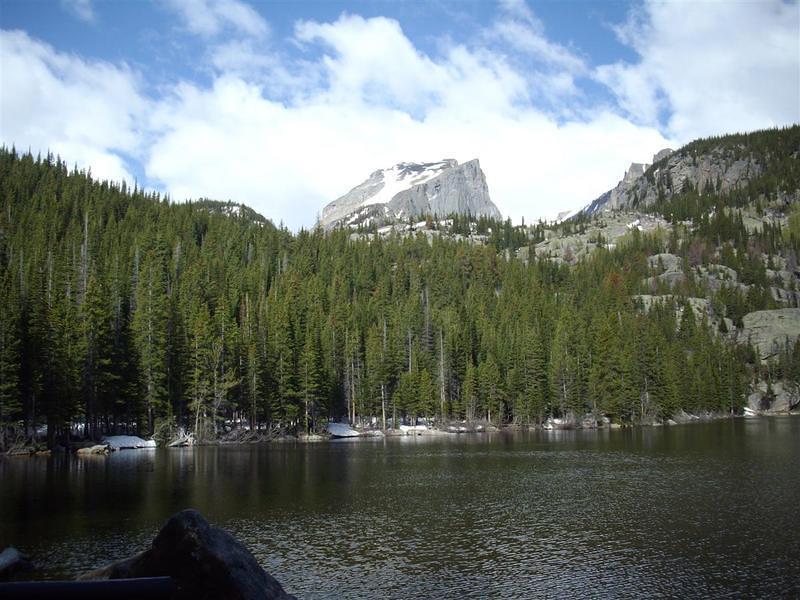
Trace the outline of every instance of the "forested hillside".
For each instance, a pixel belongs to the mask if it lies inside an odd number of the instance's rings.
[[[777,305],[766,276],[769,259],[796,260],[800,219],[789,216],[787,228],[749,228],[729,206],[743,206],[738,196],[707,196],[689,188],[654,207],[674,224],[651,232],[633,231],[611,249],[601,243],[584,261],[536,258],[543,227],[524,228],[483,220],[486,244],[440,235],[351,236],[350,230],[287,232],[251,212],[209,202],[176,204],[150,193],[94,179],[51,157],[37,158],[0,150],[0,420],[3,436],[46,430],[49,444],[61,442],[72,432],[92,436],[116,432],[166,435],[180,425],[210,440],[238,424],[298,431],[318,429],[329,419],[369,420],[380,428],[423,417],[439,421],[484,419],[496,423],[535,424],[550,416],[580,419],[586,414],[622,423],[653,422],[679,412],[740,411],[751,383],[762,377],[796,381],[800,371],[793,345],[767,366],[748,343],[732,343],[725,318]],[[657,272],[648,257],[665,252],[681,256],[689,277],[663,301],[643,310],[640,296]],[[727,287],[711,291],[690,274],[716,263],[733,264],[753,280],[753,292]],[[776,210],[774,202],[786,202],[786,186],[758,187],[760,210]],[[714,301],[706,313],[694,311],[685,298],[702,294]],[[797,182],[797,157],[787,160],[780,158]],[[586,224],[565,224],[566,233]]]

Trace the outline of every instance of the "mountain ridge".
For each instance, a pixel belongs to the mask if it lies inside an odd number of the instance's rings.
[[[354,226],[375,224],[382,225],[394,223],[404,219],[431,215],[468,214],[475,217],[487,216],[500,219],[501,213],[490,199],[487,182],[477,158],[460,164],[452,158],[431,163],[402,162],[385,169],[374,170],[367,179],[324,207],[318,224],[328,230],[340,225]]]
[[[665,149],[655,154],[651,164],[632,163],[621,181],[613,188],[600,195],[570,218],[580,215],[588,216],[612,210],[647,210],[688,190],[717,195],[747,188],[751,182],[759,180],[770,169],[774,169],[776,157],[780,161],[797,160],[799,151],[794,141],[799,127],[795,126],[697,139],[676,150]],[[770,143],[781,143],[781,150],[770,149]],[[792,194],[796,190],[784,190]]]
[[[665,148],[658,152],[654,155],[651,163],[641,163],[633,162],[626,171],[622,178],[615,187],[602,194],[575,214],[582,214],[592,215],[599,212],[627,207],[627,198],[629,193],[640,179],[651,166],[674,153],[673,149]]]

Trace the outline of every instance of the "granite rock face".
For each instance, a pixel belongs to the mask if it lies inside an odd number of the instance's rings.
[[[648,257],[648,265],[650,268],[659,269],[662,273],[667,272],[674,272],[682,270],[682,261],[681,257],[668,253],[662,253],[654,255]]]
[[[631,165],[615,188],[606,192],[591,203],[582,211],[586,214],[594,214],[601,211],[608,210],[614,210],[627,207],[628,203],[627,201],[629,194],[639,179],[643,176],[649,165],[641,163],[632,163]]]
[[[766,382],[759,382],[751,394],[748,395],[747,402],[747,406],[752,412],[765,414],[786,413],[797,409],[800,404],[800,390],[797,385],[792,385],[785,382],[776,382],[769,388]]]
[[[744,186],[752,179],[762,173],[764,167],[749,156],[736,156],[729,150],[720,147],[703,154],[696,154],[666,149],[656,153],[650,166],[634,162],[616,187],[600,196],[582,210],[583,214],[593,214],[604,211],[636,208],[641,209],[654,203],[661,193],[666,198],[683,191],[690,185],[693,189],[722,193]]]
[[[459,165],[456,160],[449,159],[434,163],[400,163],[390,168],[373,172],[368,179],[325,207],[320,218],[320,225],[327,229],[340,225],[378,224],[382,225],[430,214],[443,217],[452,213],[501,218],[501,214],[490,198],[487,183],[477,158]]]
[[[128,559],[114,563],[82,576],[82,580],[115,579],[167,576],[171,576],[177,589],[173,597],[177,600],[266,600],[270,599],[293,600],[294,596],[287,594],[278,581],[263,570],[249,551],[237,540],[224,530],[212,526],[196,511],[188,509],[180,512],[170,518],[154,540],[150,549]]]
[[[783,308],[781,309],[756,311],[746,314],[742,320],[744,325],[739,338],[742,342],[750,341],[758,350],[762,360],[775,356],[786,343],[793,344],[800,336],[800,308]]]

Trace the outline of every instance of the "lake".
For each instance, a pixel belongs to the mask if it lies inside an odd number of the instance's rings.
[[[240,538],[287,591],[303,598],[497,597],[566,596],[783,596],[800,594],[800,417],[727,420],[671,427],[624,430],[507,432],[427,438],[411,438],[126,451],[108,456],[0,459],[0,548],[11,544],[34,557],[41,578],[66,578],[145,549],[168,516],[190,506]]]

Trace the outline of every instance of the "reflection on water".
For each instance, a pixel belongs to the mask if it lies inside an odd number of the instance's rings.
[[[118,452],[110,456],[1,459],[0,464],[0,546],[12,544],[35,556],[44,577],[67,577],[145,548],[166,517],[191,506],[238,536],[289,591],[301,597],[491,597],[647,595],[790,595],[800,592],[800,468],[800,418],[775,418],[624,431],[510,432],[440,438],[417,438]]]

